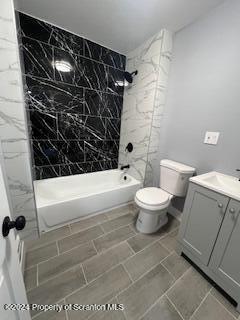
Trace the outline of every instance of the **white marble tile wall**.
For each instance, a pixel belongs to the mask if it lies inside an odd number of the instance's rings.
[[[146,170],[145,177],[145,186],[156,186],[155,183],[160,179],[155,179],[156,174],[159,174],[159,158],[158,153],[160,152],[159,148],[161,136],[160,135],[160,130],[162,125],[164,108],[166,104],[166,94],[168,82],[170,66],[171,61],[172,57],[172,33],[166,30],[163,30],[163,38],[160,56],[159,64],[158,77],[155,95],[153,113],[150,138],[149,142],[148,157]]]
[[[36,238],[38,234],[36,211],[34,199],[30,161],[30,155],[27,137],[25,111],[24,101],[22,88],[21,75],[19,60],[14,9],[12,0],[5,0],[1,3],[0,24],[0,141],[2,146],[4,161],[4,165],[8,182],[8,190],[13,217],[23,214],[27,219],[27,223],[25,229],[19,233],[22,240]]]
[[[153,185],[153,167],[156,161],[160,137],[159,132],[163,110],[165,103],[165,92],[166,88],[172,49],[172,34],[166,30],[162,30],[152,37],[139,47],[128,54],[127,59],[126,70],[130,72],[138,70],[138,74],[134,79],[133,84],[125,90],[122,115],[119,155],[119,165],[130,164],[129,174],[140,180],[146,185]],[[132,153],[125,152],[125,148],[129,141],[133,143],[134,149]]]

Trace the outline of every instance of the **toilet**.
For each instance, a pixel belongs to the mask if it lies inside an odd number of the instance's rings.
[[[140,210],[136,224],[136,227],[139,232],[147,234],[154,233],[167,223],[168,220],[167,213],[168,208],[173,197],[182,197],[186,196],[189,178],[194,174],[195,168],[173,161],[164,159],[160,163],[160,188],[153,187],[149,187],[141,189],[137,191],[135,197],[135,201],[136,205],[140,208]]]

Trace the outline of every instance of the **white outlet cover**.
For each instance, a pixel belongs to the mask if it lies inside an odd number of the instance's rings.
[[[205,144],[216,145],[217,145],[220,133],[218,132],[211,132],[207,131],[205,135],[204,142]]]

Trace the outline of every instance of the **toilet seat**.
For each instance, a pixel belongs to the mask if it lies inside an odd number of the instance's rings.
[[[144,188],[137,191],[135,197],[135,201],[138,206],[145,209],[153,211],[156,211],[167,208],[172,198],[172,195],[163,190],[159,188],[151,187],[147,187],[149,188]]]

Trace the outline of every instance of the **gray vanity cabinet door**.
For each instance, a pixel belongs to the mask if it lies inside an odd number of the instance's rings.
[[[225,213],[229,198],[207,189],[194,184],[190,183],[185,205],[182,222],[179,234],[180,241],[186,248],[204,264],[208,265],[213,248]]]
[[[224,282],[228,284],[232,289],[232,287],[239,291],[240,287],[240,202],[233,200],[231,200],[227,208],[226,214],[214,249],[211,260],[209,266],[214,273],[221,277]],[[240,299],[240,293],[239,296]]]

